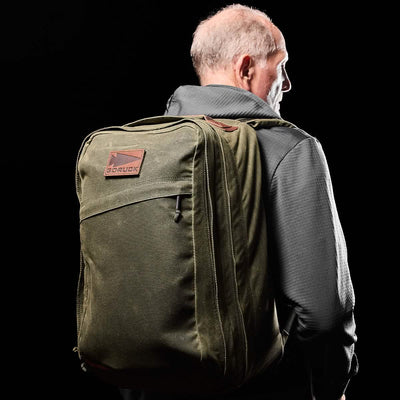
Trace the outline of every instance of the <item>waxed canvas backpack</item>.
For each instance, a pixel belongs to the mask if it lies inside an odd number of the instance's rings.
[[[265,369],[282,354],[283,340],[278,325],[267,260],[266,222],[261,193],[261,166],[255,126],[279,124],[279,120],[263,121],[214,120],[204,116],[190,117],[170,117],[164,116],[141,120],[127,125],[102,129],[92,133],[84,140],[79,153],[76,172],[76,185],[80,206],[81,269],[78,286],[77,307],[77,350],[83,369],[116,386],[170,392],[193,393],[215,393],[237,388]]]

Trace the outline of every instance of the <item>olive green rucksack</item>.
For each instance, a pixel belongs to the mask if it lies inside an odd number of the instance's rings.
[[[213,120],[207,117],[170,117],[164,116],[141,120],[130,124],[95,131],[84,140],[78,157],[76,182],[80,208],[81,268],[78,288],[77,315],[77,350],[83,368],[110,383],[123,387],[185,393],[212,393],[235,389],[265,369],[281,355],[284,341],[279,330],[267,263],[266,221],[262,202],[260,157],[255,128],[255,124],[274,125],[281,121],[263,121]]]

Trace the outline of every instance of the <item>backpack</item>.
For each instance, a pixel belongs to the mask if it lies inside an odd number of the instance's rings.
[[[255,127],[283,124],[281,120],[215,120],[205,116],[177,117],[164,116],[144,119],[129,124],[101,129],[93,132],[84,139],[78,157],[76,171],[76,186],[79,203],[81,263],[77,297],[77,351],[83,370],[119,387],[176,393],[211,394],[234,390],[263,371],[283,353],[284,339],[279,330],[270,272],[267,263],[266,219],[262,200],[261,165]]]

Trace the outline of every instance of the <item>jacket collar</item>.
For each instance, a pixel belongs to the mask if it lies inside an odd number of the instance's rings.
[[[165,115],[196,115],[203,114],[215,118],[280,118],[280,116],[271,109],[267,103],[252,93],[242,89],[230,86],[220,85],[196,86],[186,85],[178,88],[170,98],[167,104]]]

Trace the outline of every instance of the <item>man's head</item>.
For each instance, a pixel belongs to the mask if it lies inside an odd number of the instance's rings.
[[[194,67],[202,85],[215,84],[222,84],[234,86],[250,91],[267,102],[279,114],[279,104],[282,99],[282,93],[290,90],[291,85],[285,70],[285,64],[288,58],[284,37],[279,30],[265,13],[245,6],[235,4],[224,8],[199,24],[194,34],[191,52]]]

